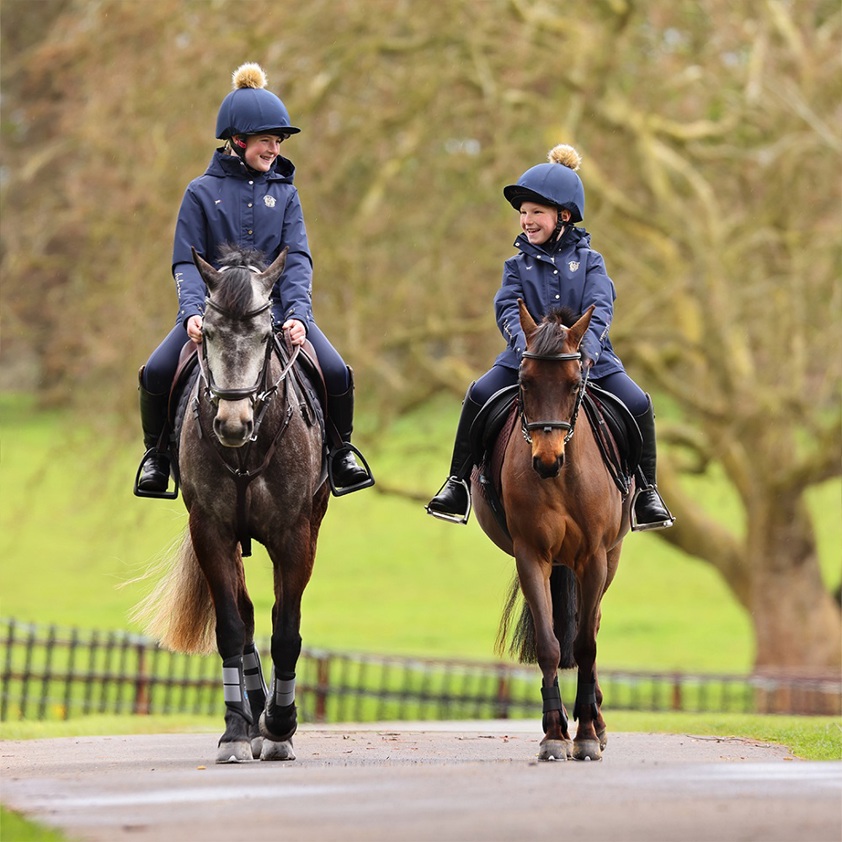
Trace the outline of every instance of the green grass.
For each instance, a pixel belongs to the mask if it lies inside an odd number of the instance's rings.
[[[321,536],[314,576],[304,596],[302,634],[306,646],[347,651],[486,659],[492,657],[496,629],[514,563],[490,543],[473,520],[464,528],[428,518],[420,501],[379,491],[394,486],[427,498],[438,487],[446,470],[459,402],[441,401],[383,431],[366,430],[360,441],[380,483],[375,489],[331,501]],[[0,614],[25,622],[139,631],[128,622],[129,609],[150,589],[150,581],[121,586],[147,569],[181,534],[187,522],[181,501],[142,500],[132,496],[131,485],[140,451],[139,443],[84,430],[71,434],[62,415],[35,412],[25,400],[0,396],[0,470],[2,474],[0,500]],[[617,578],[605,598],[599,643],[601,667],[741,673],[751,669],[754,643],[748,618],[712,567],[676,551],[650,533],[628,537]],[[837,517],[839,482],[815,490],[812,501],[819,518],[821,544],[829,585],[840,577],[834,549],[842,543],[842,528]],[[272,593],[270,564],[263,548],[256,544],[254,556],[246,562],[249,589],[256,606],[259,636],[268,634]],[[716,478],[694,484],[698,503],[726,519],[735,515],[727,490]]]
[[[62,833],[25,818],[18,813],[0,806],[0,838],[5,842],[63,842],[69,838]]]

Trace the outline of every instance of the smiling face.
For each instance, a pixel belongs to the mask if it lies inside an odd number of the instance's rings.
[[[246,141],[246,147],[244,153],[245,163],[252,169],[259,172],[268,172],[271,168],[279,154],[281,144],[285,138],[276,135],[262,134],[247,136]]]
[[[521,227],[529,242],[535,245],[543,245],[549,240],[555,230],[558,218],[559,210],[554,206],[541,204],[525,200],[520,207],[520,221]],[[562,218],[566,223],[570,218],[570,212],[562,209]]]

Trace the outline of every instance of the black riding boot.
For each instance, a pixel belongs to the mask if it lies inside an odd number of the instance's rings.
[[[426,506],[426,510],[431,516],[457,523],[467,523],[471,510],[471,501],[469,481],[473,463],[473,458],[470,439],[470,429],[481,407],[470,398],[469,391],[464,399],[456,434],[449,477],[442,487]]]
[[[141,463],[135,486],[135,493],[142,492],[139,496],[143,496],[143,492],[153,496],[167,492],[170,473],[170,460],[168,454],[159,448],[159,441],[166,424],[168,405],[168,394],[156,394],[148,392],[143,384],[143,367],[139,372],[139,388],[141,421],[146,451]]]
[[[643,441],[639,468],[637,474],[638,489],[632,506],[632,531],[641,531],[671,527],[674,523],[674,519],[658,491],[656,481],[656,443],[654,411],[650,398],[648,410],[635,418],[641,431]]]
[[[372,486],[375,481],[366,461],[358,449],[351,445],[351,437],[353,428],[354,396],[353,371],[348,367],[349,387],[342,395],[328,395],[328,407],[329,423],[332,428],[331,444],[328,459],[329,478],[333,495],[339,496]],[[357,457],[362,461],[363,465],[358,464]]]

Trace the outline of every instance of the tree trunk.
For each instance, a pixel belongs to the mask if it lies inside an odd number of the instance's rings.
[[[757,644],[755,668],[761,671],[772,666],[805,675],[839,673],[842,668],[842,612],[822,582],[814,534],[803,498],[791,489],[763,499],[762,511],[750,510],[747,553],[751,571],[750,612]]]

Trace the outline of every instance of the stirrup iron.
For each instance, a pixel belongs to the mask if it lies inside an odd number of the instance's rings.
[[[178,498],[179,486],[177,479],[173,476],[171,476],[174,486],[173,490],[157,491],[148,491],[139,487],[140,479],[147,461],[155,454],[160,455],[160,451],[157,448],[153,447],[148,449],[142,458],[136,473],[134,484],[134,495],[138,497],[164,499],[174,499]]]
[[[674,525],[675,519],[659,492],[657,486],[653,484],[642,487],[636,490],[631,505],[631,530],[634,532],[642,532],[668,528]],[[668,516],[666,519],[653,523],[648,523],[640,524],[637,519],[636,504],[640,494],[650,490],[654,490]]]
[[[461,484],[465,489],[467,498],[467,509],[463,515],[447,513],[434,510],[430,508],[429,503],[425,508],[426,512],[430,515],[438,519],[457,524],[467,524],[472,510],[472,496],[469,483],[466,479],[459,480],[454,477],[449,477],[434,496],[438,496],[448,483],[448,482],[455,481]]]
[[[375,482],[373,475],[367,461],[360,451],[352,444],[345,442],[338,447],[330,451],[327,458],[328,480],[333,496],[338,497],[373,486]],[[335,482],[334,475],[333,463],[336,456],[345,452],[349,452],[355,455],[363,468],[367,474],[367,478],[353,485],[342,487],[337,487]]]

